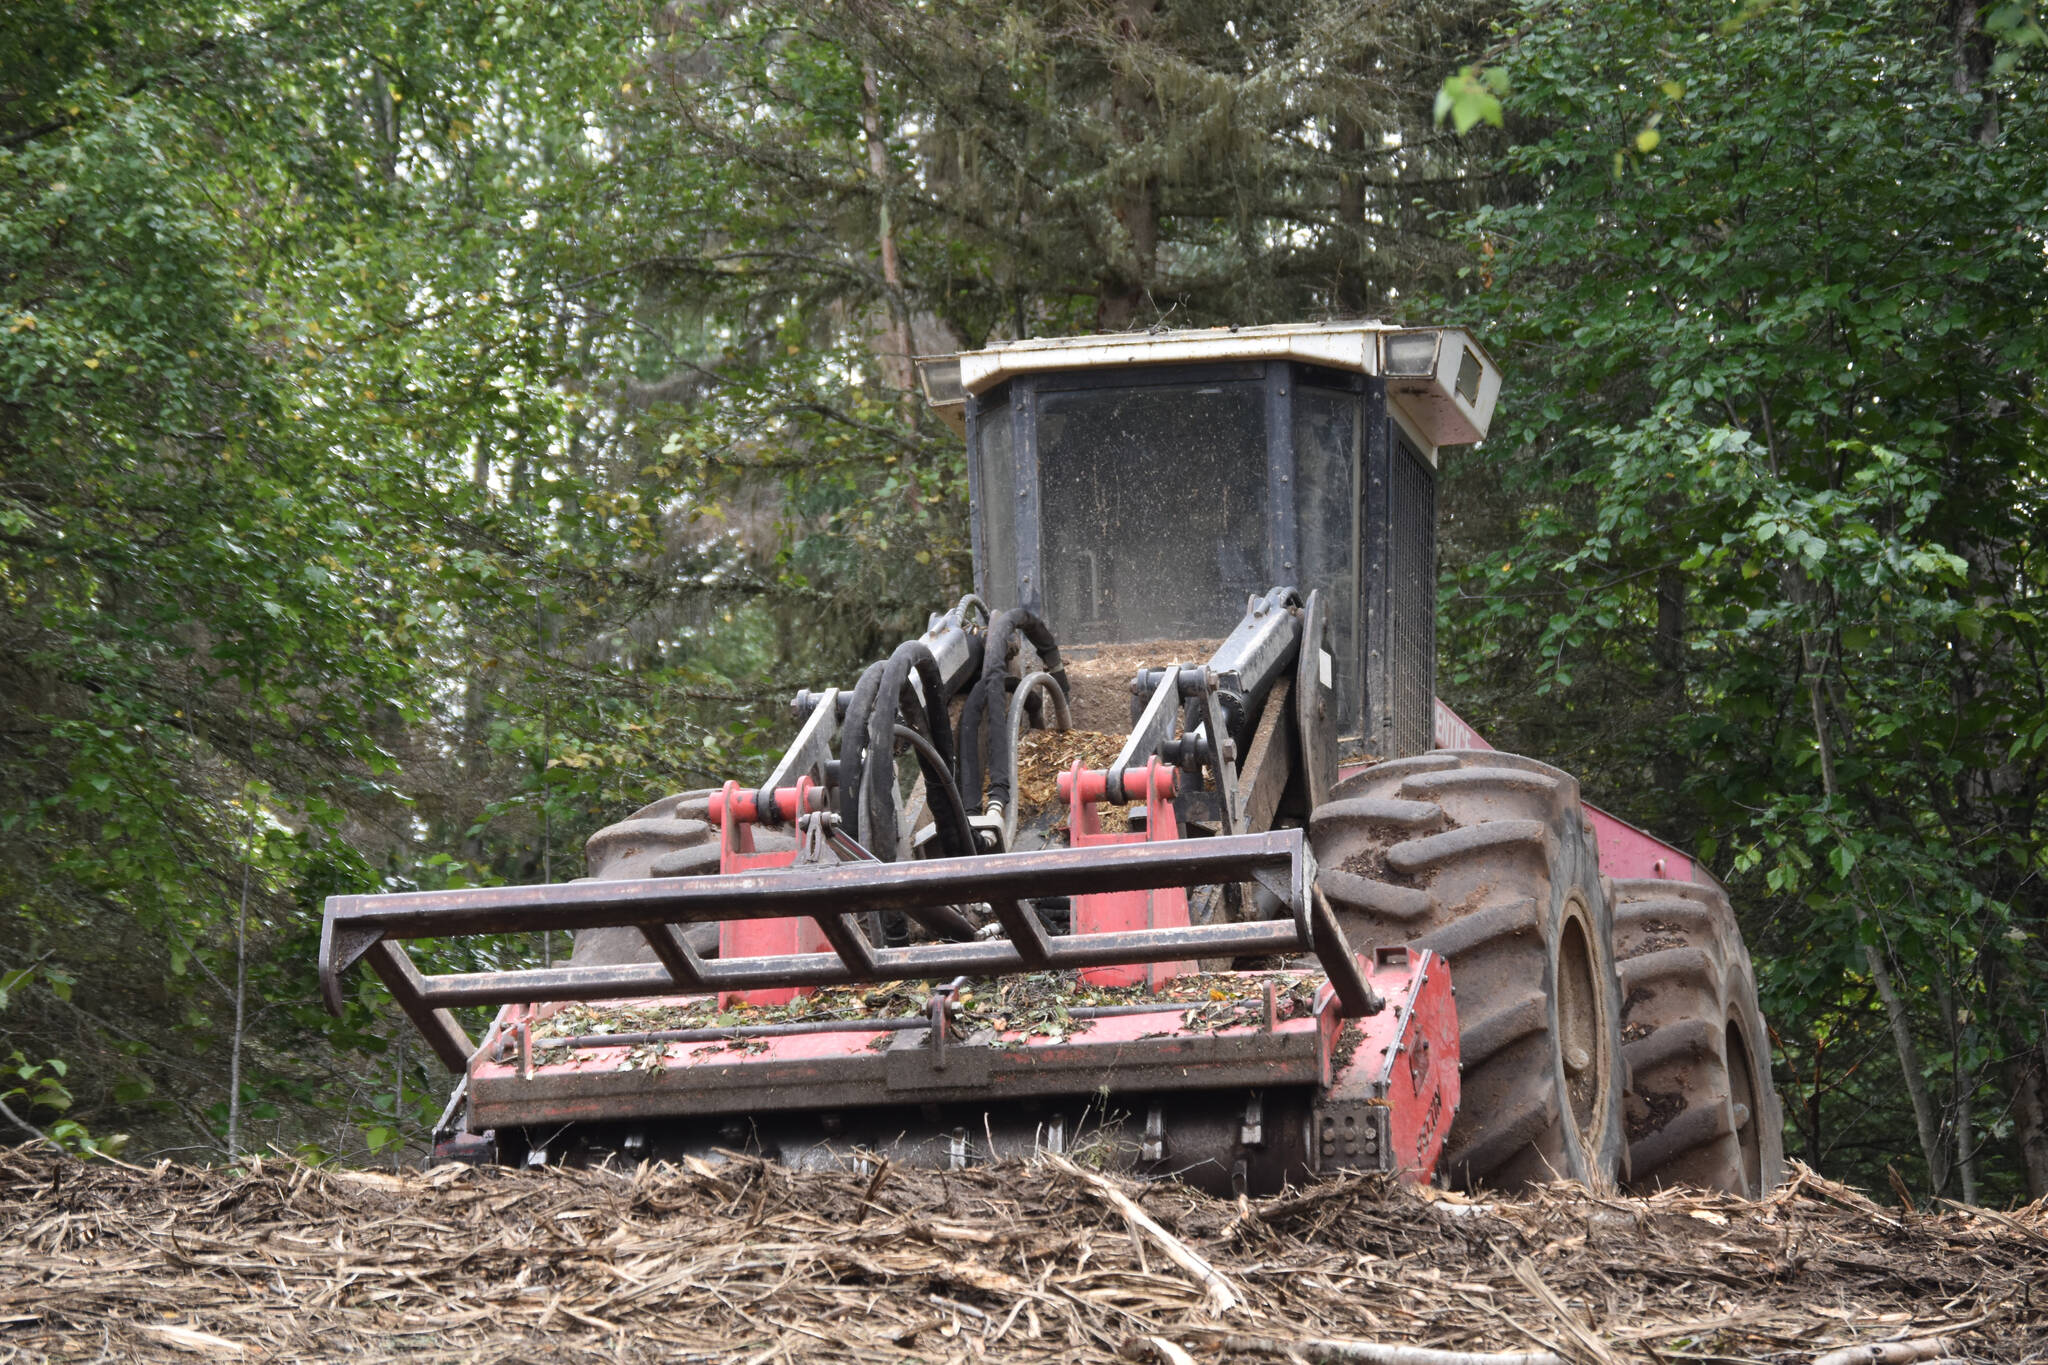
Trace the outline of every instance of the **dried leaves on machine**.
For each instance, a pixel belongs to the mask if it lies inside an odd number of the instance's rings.
[[[1276,986],[1276,1021],[1308,1016],[1323,977],[1316,973],[1192,973],[1170,979],[1159,988],[1093,986],[1071,971],[1047,971],[967,983],[954,995],[949,1015],[951,1036],[964,1039],[982,1031],[1059,1039],[1086,1031],[1091,1021],[1072,1012],[1077,1009],[1188,1002],[1187,1010],[1162,1015],[1177,1027],[1204,1032],[1259,1025],[1264,1020],[1266,983]],[[894,982],[877,985],[822,988],[777,1007],[735,1004],[721,1008],[714,997],[688,997],[669,1002],[651,1000],[567,1005],[535,1021],[536,1045],[574,1038],[599,1047],[605,1038],[774,1024],[911,1018],[922,1015],[937,982]],[[663,1043],[632,1041],[621,1066],[660,1066]],[[744,1050],[758,1041],[736,1038],[720,1045]]]

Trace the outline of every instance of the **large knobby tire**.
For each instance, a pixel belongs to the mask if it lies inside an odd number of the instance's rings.
[[[1356,950],[1406,943],[1434,950],[1449,960],[1459,1022],[1463,1097],[1439,1169],[1452,1184],[1512,1188],[1564,1178],[1607,1189],[1619,1178],[1624,1151],[1619,992],[1612,960],[1610,915],[1575,779],[1538,761],[1495,751],[1441,751],[1377,765],[1341,783],[1310,821],[1319,882]]]
[[[1643,1191],[1688,1184],[1756,1199],[1775,1187],[1783,1177],[1782,1110],[1770,1076],[1768,1031],[1758,1005],[1753,968],[1728,899],[1719,887],[1662,880],[1625,880],[1614,883],[1615,948],[1623,991],[1623,1048],[1632,1073],[1626,1104],[1631,1187]]]
[[[609,880],[716,874],[720,865],[719,836],[706,817],[710,791],[695,791],[668,796],[595,833],[586,843],[586,869],[590,880]],[[629,927],[607,927],[577,931],[570,963],[577,966],[616,965],[657,960],[639,930]],[[692,925],[685,933],[693,948],[706,957],[716,956],[717,925]],[[787,849],[794,842],[788,833],[756,827],[754,834],[756,850]]]

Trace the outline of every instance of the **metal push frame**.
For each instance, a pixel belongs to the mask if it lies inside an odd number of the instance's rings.
[[[331,897],[323,923],[319,968],[323,997],[331,1010],[341,1011],[343,973],[365,959],[451,1071],[466,1068],[477,1049],[450,1011],[456,1007],[582,1001],[971,976],[1220,957],[1315,954],[1346,1016],[1370,1015],[1381,1007],[1326,900],[1314,890],[1315,867],[1302,830],[1291,829],[1148,844],[969,856],[908,863],[810,864],[769,872]],[[1282,901],[1289,913],[1281,919],[1106,933],[1049,936],[1024,898],[1236,883],[1255,880]],[[659,960],[649,963],[422,975],[402,943],[410,939],[618,927],[637,927]],[[681,925],[806,915],[819,923],[834,951],[708,960],[689,946]],[[860,928],[859,915],[975,903],[990,905],[1003,934],[974,942],[876,947]]]

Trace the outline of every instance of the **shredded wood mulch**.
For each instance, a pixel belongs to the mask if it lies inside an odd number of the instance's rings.
[[[1162,667],[1173,662],[1192,667],[1207,662],[1223,641],[1212,639],[1162,639],[1116,644],[1071,647],[1063,651],[1073,727],[1121,736],[1130,731],[1130,681],[1139,669]]]
[[[1263,991],[1269,983],[1277,987],[1275,1020],[1302,1018],[1312,1013],[1318,987],[1327,979],[1320,973],[1183,972],[1157,986],[1098,986],[1083,980],[1077,970],[1019,973],[976,982],[951,997],[948,1036],[965,1040],[984,1030],[1026,1037],[1085,1034],[1094,1021],[1072,1015],[1073,1008],[1186,1003],[1174,1025],[1184,1030],[1213,1032],[1224,1028],[1259,1024],[1263,1016]],[[873,985],[821,987],[782,1005],[758,1006],[706,996],[553,1006],[534,1028],[534,1044],[545,1051],[570,1039],[583,1047],[602,1046],[607,1038],[618,1038],[636,1054],[649,1048],[657,1065],[675,1043],[658,1040],[634,1042],[650,1033],[734,1028],[770,1024],[921,1017],[939,981],[906,980]],[[641,1058],[628,1054],[616,1063],[623,1068],[640,1064]]]
[[[1028,731],[1020,736],[1016,768],[1017,792],[1020,815],[1028,817],[1061,804],[1057,784],[1058,774],[1068,770],[1077,758],[1088,768],[1107,768],[1115,761],[1127,736],[1077,728],[1067,731]]]
[[[1639,1200],[1561,1188],[1479,1203],[1357,1177],[1258,1202],[1216,1200],[1179,1187],[1110,1179],[1062,1160],[956,1172],[799,1173],[751,1160],[622,1171],[443,1169],[403,1176],[253,1160],[245,1170],[82,1164],[28,1148],[0,1150],[0,1361],[163,1359],[497,1361],[1197,1361],[1382,1359],[1349,1343],[1447,1350],[1546,1354],[1579,1365],[1655,1359],[1807,1361],[1843,1346],[1893,1345],[1863,1359],[2041,1360],[2048,1351],[2048,1208],[1895,1212],[1807,1171],[1760,1204],[1678,1191]]]

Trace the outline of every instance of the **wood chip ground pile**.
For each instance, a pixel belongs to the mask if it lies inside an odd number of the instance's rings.
[[[402,1176],[253,1160],[243,1170],[79,1164],[38,1150],[0,1148],[0,1361],[178,1359],[410,1361],[1077,1362],[1383,1361],[1395,1365],[1461,1365],[1430,1350],[1489,1353],[1516,1364],[1721,1359],[1900,1365],[1910,1360],[2048,1360],[2048,1208],[1903,1212],[1805,1172],[1761,1204],[1675,1191],[1640,1200],[1562,1188],[1478,1203],[1355,1177],[1255,1203],[1214,1199],[1178,1187],[1111,1179],[1061,1158],[946,1174],[896,1169],[807,1175],[751,1160],[620,1171],[441,1169]]]

